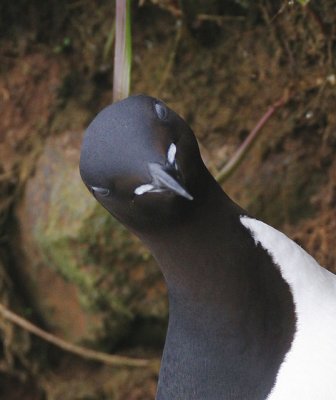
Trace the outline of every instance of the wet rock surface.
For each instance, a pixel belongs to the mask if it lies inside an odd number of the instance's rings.
[[[25,261],[24,265],[25,273],[30,277],[30,292],[42,316],[53,329],[65,336],[77,341],[90,338],[95,341],[108,339],[111,347],[117,344],[128,332],[134,320],[165,319],[167,315],[167,304],[165,298],[165,290],[160,273],[147,250],[101,207],[88,192],[80,178],[78,166],[82,132],[66,132],[46,140],[43,152],[36,164],[34,175],[27,184],[22,203],[18,211]]]

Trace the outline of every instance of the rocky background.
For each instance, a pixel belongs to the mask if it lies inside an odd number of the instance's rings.
[[[111,102],[113,61],[111,39],[114,21],[114,2],[102,0],[3,1],[0,6],[0,302],[4,305],[40,327],[68,341],[101,351],[151,359],[160,359],[168,313],[165,287],[161,274],[147,250],[93,200],[80,180],[78,169],[80,145],[84,129],[99,110]],[[249,1],[133,0],[133,45],[132,93],[145,93],[161,98],[189,122],[197,135],[205,162],[214,174],[218,173],[266,111],[282,97],[284,104],[275,111],[243,163],[223,185],[228,194],[251,213],[282,230],[308,250],[322,265],[336,273],[336,4],[332,1]],[[154,400],[157,372],[151,368],[114,367],[88,361],[65,352],[28,333],[0,316],[0,398],[32,400],[141,400]]]

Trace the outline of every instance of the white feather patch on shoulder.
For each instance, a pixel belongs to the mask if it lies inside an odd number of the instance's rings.
[[[283,277],[289,285],[294,299],[297,322],[297,329],[292,345],[279,369],[276,382],[267,400],[331,400],[336,399],[336,276],[322,267],[307,253],[298,245],[282,233],[262,222],[242,215],[240,219],[242,224],[250,231],[256,243],[261,245],[271,256],[278,266]]]

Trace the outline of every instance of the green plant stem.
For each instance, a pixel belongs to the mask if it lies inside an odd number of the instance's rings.
[[[116,21],[115,44],[114,66],[113,89],[113,101],[121,100],[129,95],[130,87],[131,63],[132,54],[131,31],[131,18],[130,14],[131,6],[131,0],[116,0]]]
[[[170,53],[161,77],[160,82],[157,89],[158,97],[160,97],[160,94],[162,90],[167,82],[171,74],[174,64],[176,57],[177,50],[181,40],[182,32],[182,22],[183,21],[179,20],[176,23],[176,33],[173,45],[173,47]]]
[[[104,46],[103,55],[103,62],[106,63],[111,52],[113,43],[115,36],[115,21],[114,21],[107,38],[106,42]]]

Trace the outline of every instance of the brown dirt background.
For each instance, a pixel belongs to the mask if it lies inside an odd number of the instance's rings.
[[[322,2],[312,1],[305,7],[294,1],[285,2],[257,0],[252,6],[243,1],[221,2],[161,1],[142,1],[133,11],[133,53],[132,94],[141,92],[159,97],[187,119],[197,135],[204,159],[215,175],[224,165],[267,109],[284,95],[287,103],[275,112],[241,166],[224,184],[225,191],[251,213],[283,231],[298,242],[324,266],[336,273],[336,156],[336,4],[331,0]],[[31,307],[12,255],[24,244],[17,241],[17,233],[20,229],[15,213],[47,138],[71,130],[81,132],[100,109],[111,101],[113,60],[110,50],[104,58],[104,48],[114,20],[114,3],[105,1],[21,1],[15,2],[3,1],[0,6],[0,292],[1,302],[38,323],[38,317]],[[113,368],[85,361],[57,350],[0,319],[0,398],[36,400],[43,399],[126,399],[131,400],[154,399],[157,374],[144,369]],[[129,349],[126,344],[120,352],[147,357],[160,355],[157,349],[145,348]]]

